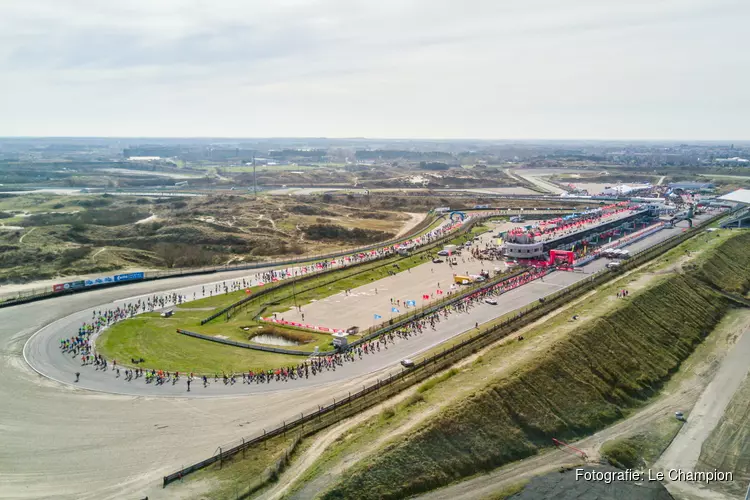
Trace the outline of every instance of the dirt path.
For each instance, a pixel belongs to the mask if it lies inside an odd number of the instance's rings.
[[[271,217],[267,217],[263,214],[261,214],[258,216],[258,220],[268,220],[271,224],[274,230],[277,230],[277,227],[275,222]]]
[[[691,471],[695,470],[701,451],[702,445],[719,422],[733,396],[748,373],[747,361],[750,357],[750,321],[744,325],[744,329],[717,371],[712,381],[708,384],[690,413],[687,422],[682,428],[670,446],[655,464],[655,468],[665,471],[672,469],[680,469],[684,471]],[[697,483],[673,482],[668,485],[670,490],[700,497],[704,493]]]
[[[675,411],[687,409],[695,405],[708,385],[720,386],[723,377],[719,378],[719,372],[734,371],[737,359],[746,360],[748,355],[747,346],[737,349],[730,348],[729,352],[732,356],[722,351],[722,345],[720,341],[705,358],[698,361],[687,376],[674,388],[630,417],[591,436],[575,443],[576,447],[587,453],[590,462],[597,464],[601,457],[599,451],[602,444],[609,440],[638,433],[650,428],[658,421],[673,415]],[[580,463],[580,459],[558,450],[553,450],[543,454],[510,464],[493,472],[428,493],[419,498],[452,500],[481,498],[524,479],[544,473],[559,467]],[[682,498],[695,499],[710,498],[723,499],[728,498],[721,493],[689,487],[678,490]],[[731,340],[733,336],[747,328],[750,317],[750,313],[744,315],[745,321],[720,334]],[[749,344],[750,335],[743,335],[744,343]],[[655,471],[665,458],[664,454],[654,468]],[[676,439],[667,451],[668,453],[679,440]],[[708,436],[713,426],[706,431],[704,438]],[[699,455],[701,442],[696,444]],[[687,424],[681,431],[678,437],[686,430]],[[728,396],[727,402],[731,399],[732,391]],[[669,483],[670,487],[678,483]]]
[[[27,232],[22,235],[19,240],[19,244],[23,243],[23,241],[25,238],[27,236],[32,233],[35,229],[37,229],[38,228],[34,227]]]
[[[410,218],[396,235],[397,238],[405,234],[426,218],[426,214],[422,213],[407,213]]]
[[[283,497],[289,489],[322,455],[326,450],[332,444],[349,429],[364,422],[368,419],[382,411],[386,406],[390,406],[406,398],[412,391],[405,391],[393,398],[366,410],[335,425],[317,438],[310,448],[306,450],[304,454],[294,462],[290,468],[283,472],[278,481],[272,488],[258,497],[267,500],[277,500]]]
[[[279,481],[274,487],[259,498],[275,500],[283,497],[289,489],[322,455],[330,445],[349,430],[381,412],[383,408],[397,404],[416,392],[417,385],[353,418],[343,421],[316,439],[313,445],[280,477]],[[468,387],[459,393],[454,393],[445,399],[437,402],[432,402],[422,410],[412,414],[405,420],[356,453],[345,457],[342,461],[335,462],[329,470],[303,486],[302,490],[295,493],[294,498],[307,498],[313,496],[362,458],[382,446],[395,437],[406,434],[428,418],[472,389]],[[513,370],[520,364],[528,361],[529,357],[538,355],[538,351],[545,345],[553,343],[570,331],[573,327],[559,329],[546,335],[535,336],[522,345],[521,349],[514,353],[513,359],[493,370],[493,377]],[[575,307],[589,299],[596,292],[591,292],[521,329],[518,333],[524,333],[562,312]],[[469,365],[489,350],[506,343],[515,342],[515,335],[500,340],[455,364],[454,367],[459,368]]]
[[[92,259],[99,255],[100,254],[107,249],[107,247],[103,247],[97,251],[92,255]]]

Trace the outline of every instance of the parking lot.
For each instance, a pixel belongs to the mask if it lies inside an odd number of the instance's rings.
[[[507,270],[505,263],[499,260],[483,261],[473,258],[468,250],[463,250],[460,256],[453,256],[458,265],[452,266],[446,261],[447,257],[439,257],[445,262],[439,263],[427,262],[411,269],[351,290],[348,294],[342,292],[318,301],[302,306],[301,312],[292,310],[276,315],[280,319],[339,329],[345,329],[356,326],[362,329],[368,328],[414,308],[404,305],[407,300],[414,300],[417,307],[421,307],[447,295],[451,291],[459,291],[461,286],[454,283],[454,275],[476,275],[484,271],[494,274],[496,268],[501,271]],[[497,243],[493,235],[524,224],[504,222],[488,223],[491,230],[480,235],[473,245],[481,247]],[[428,295],[430,299],[423,299],[423,295]],[[437,290],[443,290],[443,295],[439,294]],[[392,312],[392,308],[396,308],[399,312]],[[382,316],[376,320],[375,315]]]

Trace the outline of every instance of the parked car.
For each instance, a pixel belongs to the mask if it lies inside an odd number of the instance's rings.
[[[615,269],[620,267],[621,265],[621,261],[614,261],[607,263],[606,266],[607,269]]]
[[[442,250],[438,252],[437,251],[437,255],[442,256],[448,256],[449,254],[450,253],[446,250]]]
[[[442,259],[438,258],[433,258],[432,261],[434,263],[443,263],[444,261]]]
[[[497,303],[498,303],[496,299],[489,297],[488,297],[484,299],[484,301],[485,303],[493,305],[497,305]]]
[[[405,367],[406,368],[410,368],[414,367],[414,362],[410,359],[405,359],[401,361],[401,365]]]

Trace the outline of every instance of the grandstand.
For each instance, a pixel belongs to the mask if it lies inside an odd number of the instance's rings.
[[[744,207],[744,208],[736,213],[730,218],[721,223],[721,228],[750,228],[750,190],[746,189],[740,189],[717,198],[720,200],[734,203]]]

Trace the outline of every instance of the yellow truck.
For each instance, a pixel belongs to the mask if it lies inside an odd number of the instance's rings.
[[[469,276],[465,276],[457,275],[455,276],[454,277],[454,282],[458,284],[462,284],[467,285],[465,284],[470,284],[475,280]]]

